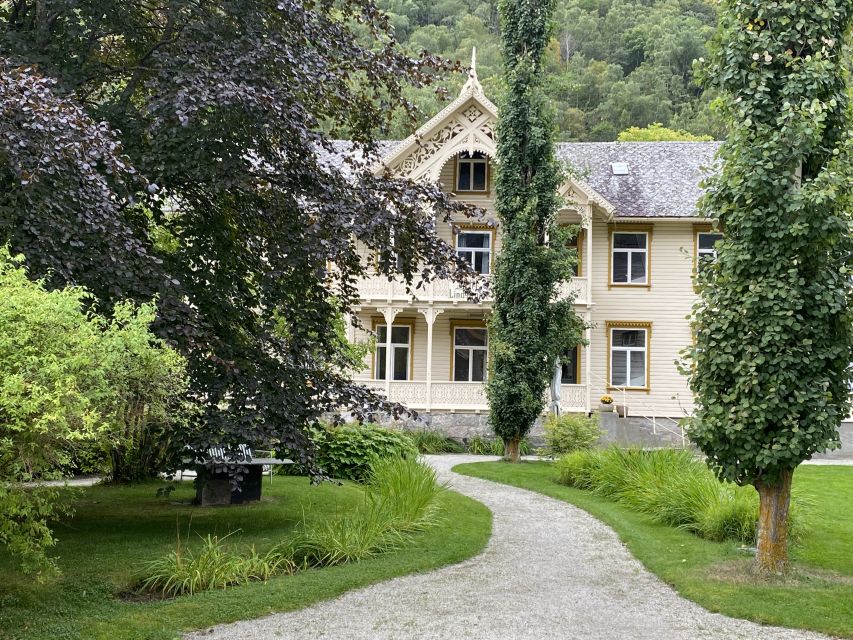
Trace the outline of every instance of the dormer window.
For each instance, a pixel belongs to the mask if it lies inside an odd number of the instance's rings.
[[[456,192],[488,192],[488,158],[482,153],[476,152],[472,154],[463,153],[458,156],[457,160],[456,183]]]

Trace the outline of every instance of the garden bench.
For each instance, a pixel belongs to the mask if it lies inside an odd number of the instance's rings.
[[[233,459],[229,457],[224,447],[213,447],[207,450],[206,460],[197,464],[196,503],[203,506],[237,504],[260,500],[262,491],[262,478],[264,471],[268,471],[271,482],[273,466],[294,464],[292,460],[269,457],[256,457],[249,445],[241,444],[238,448],[237,456]],[[231,465],[239,465],[247,469],[238,489],[232,487],[229,469]]]

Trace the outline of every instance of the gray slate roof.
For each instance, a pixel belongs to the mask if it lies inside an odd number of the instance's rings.
[[[721,143],[717,142],[652,142],[632,143],[609,142],[605,143],[558,143],[557,158],[567,163],[578,173],[578,177],[594,189],[615,208],[615,216],[644,218],[665,217],[692,217],[697,215],[696,204],[702,192],[698,184],[713,169],[714,155]],[[340,158],[350,152],[352,145],[347,141],[337,141],[334,146],[340,157],[325,154],[324,160],[332,164],[340,165]],[[611,165],[614,161],[628,164],[628,175],[613,175]],[[380,153],[385,154],[399,143],[394,141],[380,142]]]
[[[614,206],[616,215],[622,217],[691,217],[696,215],[696,204],[702,192],[698,184],[714,166],[714,155],[721,143],[717,142],[655,142],[625,143],[614,142],[610,143],[560,143],[557,148],[558,158],[570,164],[579,174],[579,178],[587,183]],[[611,164],[615,162],[623,162],[628,164],[628,175],[613,175]]]

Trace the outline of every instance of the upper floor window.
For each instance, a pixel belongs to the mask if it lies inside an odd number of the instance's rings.
[[[412,325],[395,325],[391,328],[391,364],[393,380],[410,380]],[[376,325],[375,380],[386,380],[387,329],[387,324]]]
[[[454,327],[453,332],[453,381],[481,382],[485,380],[487,368],[488,348],[488,342],[487,329],[480,327]]]
[[[456,192],[484,192],[488,191],[488,159],[483,153],[476,152],[471,155],[464,153],[460,154],[457,159],[456,184]]]
[[[611,235],[612,240],[611,251],[611,284],[642,285],[648,285],[649,281],[648,269],[649,259],[649,233],[645,231],[618,232],[614,231]]]
[[[697,232],[696,243],[696,249],[697,267],[701,268],[701,264],[715,261],[717,257],[716,243],[723,238],[723,234],[718,232],[706,231]]]
[[[462,230],[456,235],[456,245],[457,255],[464,260],[470,263],[474,270],[481,274],[485,275],[490,273],[490,262],[492,239],[492,232],[487,230],[482,231]]]

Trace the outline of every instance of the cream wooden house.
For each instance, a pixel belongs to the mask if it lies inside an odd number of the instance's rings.
[[[692,339],[686,318],[695,299],[691,276],[698,262],[713,258],[716,236],[695,211],[704,167],[711,164],[718,143],[566,143],[558,145],[558,157],[572,165],[581,177],[565,183],[561,190],[566,203],[558,222],[582,226],[576,241],[579,264],[576,276],[564,286],[576,292],[575,309],[590,324],[587,341],[562,368],[561,405],[566,412],[589,412],[598,408],[600,396],[610,394],[634,416],[676,421],[691,410],[691,395],[675,364],[679,353]],[[484,387],[488,355],[488,336],[485,326],[492,302],[471,303],[452,282],[434,282],[412,298],[403,284],[378,276],[361,281],[358,313],[364,327],[375,332],[377,348],[355,379],[426,416],[443,416],[442,425],[471,415],[485,418],[488,408]],[[438,181],[447,193],[493,212],[496,110],[472,72],[459,97],[407,139],[388,146],[379,166],[413,179]],[[495,257],[501,250],[501,230],[460,221],[439,227],[439,234],[488,279]],[[346,153],[347,143],[341,143],[340,153]]]

